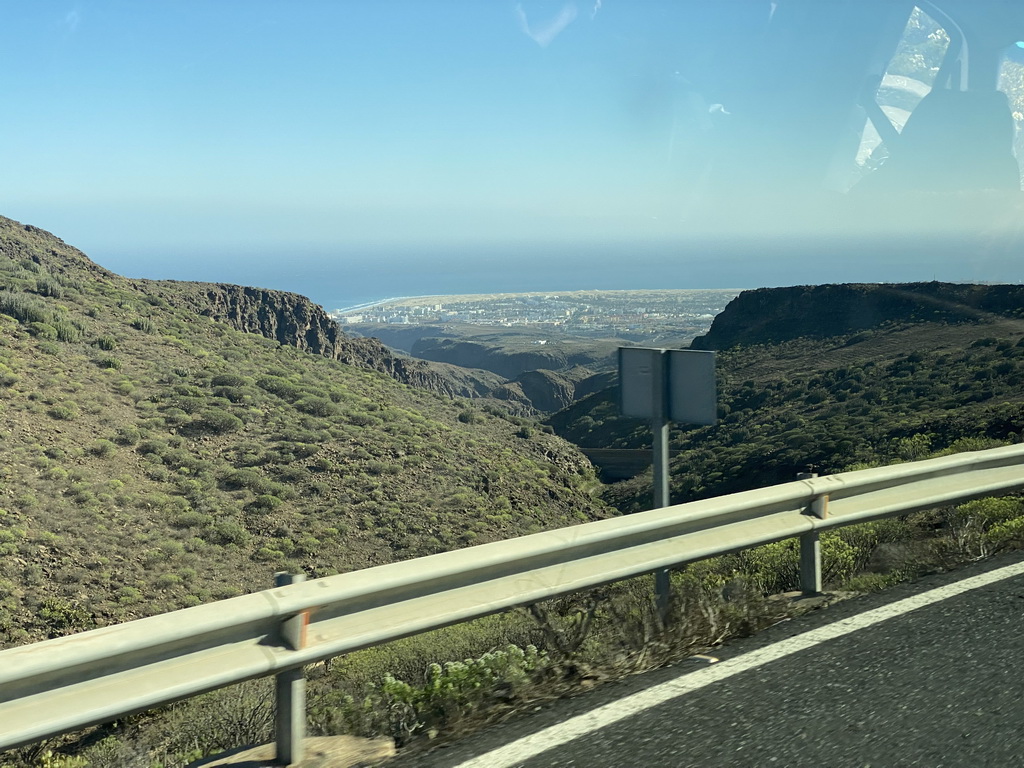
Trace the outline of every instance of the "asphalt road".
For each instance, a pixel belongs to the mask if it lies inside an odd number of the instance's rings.
[[[760,766],[882,767],[1024,766],[1024,555],[1016,553],[952,573],[928,577],[883,593],[846,601],[712,651],[719,663],[691,660],[594,690],[426,754],[401,756],[387,768],[475,768],[576,766],[582,768]],[[647,707],[633,715],[624,711],[634,701]]]

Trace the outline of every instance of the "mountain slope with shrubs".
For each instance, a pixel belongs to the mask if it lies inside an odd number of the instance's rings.
[[[515,420],[427,390],[410,388],[381,373],[319,356],[230,326],[101,268],[80,252],[41,230],[0,218],[0,435],[5,457],[0,474],[0,645],[13,645],[268,587],[274,570],[304,571],[314,577],[607,516],[607,508],[592,495],[595,483],[590,465],[573,446]]]
[[[965,286],[936,284],[800,287],[746,292],[729,305],[695,346],[718,350],[720,422],[714,427],[672,426],[672,499],[677,503],[788,481],[803,471],[830,473],[856,467],[924,458],[935,453],[974,449],[1021,440],[1024,416],[1024,289],[1020,286]],[[585,448],[649,449],[651,438],[646,422],[619,417],[615,388],[593,395],[547,420],[557,433]],[[607,488],[605,498],[622,511],[636,511],[651,506],[650,472]]]

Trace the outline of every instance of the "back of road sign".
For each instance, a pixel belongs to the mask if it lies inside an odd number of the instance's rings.
[[[717,399],[714,364],[715,352],[698,350],[671,350],[635,347],[619,349],[620,408],[623,415],[642,418],[653,418],[664,416],[674,422],[703,425],[711,425],[717,422]],[[664,392],[666,401],[663,405],[655,402],[659,392]],[[662,386],[656,386],[658,376],[662,377]]]

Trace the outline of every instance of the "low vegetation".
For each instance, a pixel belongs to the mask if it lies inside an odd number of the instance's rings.
[[[645,577],[362,651],[307,668],[310,733],[320,735],[345,734],[392,737],[403,749],[420,749],[559,697],[712,648],[730,638],[746,635],[808,609],[780,593],[797,588],[798,574],[796,542],[787,541],[692,564],[672,573],[672,597],[667,621],[663,622],[653,607],[651,578]],[[898,582],[1024,545],[1024,499],[1013,497],[975,501],[954,507],[844,528],[822,535],[823,568],[829,600],[884,588]],[[273,738],[272,683],[267,679],[232,687],[65,740],[56,740],[7,753],[8,764],[20,768],[118,768],[129,764],[178,768],[204,755]]]
[[[33,641],[266,588],[276,570],[301,571],[315,577],[606,516],[589,464],[570,445],[540,430],[523,430],[523,421],[400,384],[384,375],[329,360],[253,334],[247,334],[173,304],[174,284],[161,283],[158,297],[111,273],[46,233],[0,218],[0,419],[5,460],[0,472],[5,501],[0,502],[0,647]]]
[[[265,588],[274,570],[302,571],[314,577],[614,514],[600,496],[627,512],[649,506],[649,476],[601,489],[585,459],[552,431],[587,447],[643,448],[650,440],[644,424],[616,416],[612,392],[597,395],[540,424],[398,384],[380,374],[334,362],[211,320],[175,306],[173,285],[161,284],[159,296],[103,270],[47,234],[0,218],[0,417],[7,461],[0,469],[0,646],[30,642]],[[1019,441],[1024,420],[1024,327],[1015,316],[993,321],[885,325],[838,337],[733,346],[720,354],[721,421],[717,427],[674,429],[673,500],[685,501],[792,479],[797,471],[831,472]],[[311,730],[315,733],[386,734],[410,749],[429,744],[555,696],[676,659],[777,621],[797,609],[779,595],[797,586],[797,549],[793,540],[690,565],[674,573],[670,618],[664,624],[653,610],[648,577],[357,653],[309,668]],[[829,532],[822,540],[826,586],[834,594],[865,592],[1024,544],[1024,502],[1014,498],[982,501]],[[254,681],[81,734],[5,754],[11,766],[75,768],[136,765],[178,767],[207,753],[268,739],[271,727],[269,682]]]
[[[800,472],[832,473],[866,466],[919,459],[932,454],[975,450],[1021,440],[1024,418],[1024,322],[1009,319],[994,328],[988,324],[890,326],[829,339],[797,339],[770,345],[737,346],[718,353],[719,387],[719,423],[712,427],[672,426],[672,502],[679,503],[792,480]],[[644,421],[619,417],[616,393],[612,388],[584,400],[547,420],[559,435],[586,448],[650,449],[650,431]],[[606,499],[624,513],[651,507],[650,473],[607,487]]]

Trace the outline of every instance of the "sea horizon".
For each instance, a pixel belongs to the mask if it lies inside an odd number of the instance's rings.
[[[126,277],[235,284],[301,294],[330,311],[347,311],[403,297],[509,293],[552,293],[587,290],[649,290],[654,289],[733,290],[740,278],[747,288],[835,283],[964,282],[1014,282],[1019,265],[1006,263],[1000,274],[977,275],[969,262],[941,270],[919,253],[905,253],[903,259],[893,261],[886,250],[829,253],[826,258],[814,252],[791,256],[782,270],[784,245],[776,243],[734,244],[711,256],[709,250],[668,242],[629,244],[617,243],[564,245],[518,249],[513,246],[472,251],[440,252],[434,250],[384,249],[371,253],[347,254],[314,249],[288,254],[248,251],[241,262],[238,253],[226,250],[180,253],[149,261],[139,252],[86,250],[96,263]]]

